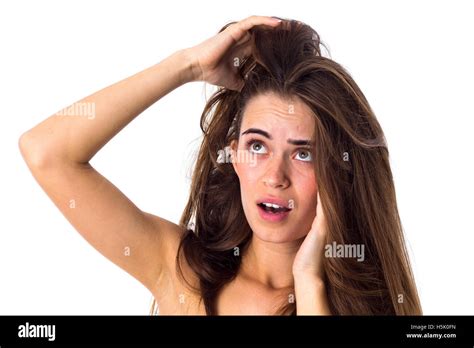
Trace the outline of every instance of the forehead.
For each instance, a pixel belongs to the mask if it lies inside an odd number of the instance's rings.
[[[290,135],[297,135],[312,138],[315,123],[313,111],[298,97],[293,97],[290,99],[285,99],[274,93],[267,93],[261,94],[251,98],[248,102],[245,108],[241,126],[242,130],[252,127],[261,128],[277,136],[280,134],[285,136]]]

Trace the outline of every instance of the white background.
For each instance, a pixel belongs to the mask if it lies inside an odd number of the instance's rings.
[[[0,173],[0,314],[148,314],[152,296],[140,283],[99,254],[73,229],[33,179],[21,157],[17,145],[20,134],[60,109],[89,94],[156,63],[176,50],[194,45],[215,34],[225,23],[255,14],[297,19],[313,26],[328,46],[332,58],[347,68],[370,102],[385,132],[389,147],[400,212],[425,314],[474,314],[473,245],[473,208],[472,137],[474,61],[472,7],[468,1],[445,2],[433,1],[202,1],[81,1],[1,1],[0,6],[0,78],[1,106],[0,147],[2,163]],[[188,176],[194,150],[200,138],[199,119],[205,103],[203,83],[191,83],[173,91],[135,120],[94,157],[91,164],[108,178],[142,209],[177,223],[187,199],[189,184]]]

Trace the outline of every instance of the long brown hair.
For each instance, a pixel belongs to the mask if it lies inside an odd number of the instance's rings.
[[[252,235],[242,207],[239,180],[231,164],[218,160],[219,153],[233,140],[237,140],[245,106],[249,99],[259,94],[273,92],[284,98],[299,97],[314,112],[315,128],[314,170],[327,222],[327,243],[350,244],[361,244],[365,246],[365,261],[359,262],[353,258],[325,257],[324,264],[329,305],[333,314],[376,315],[416,315],[422,312],[404,240],[402,227],[397,207],[395,189],[389,162],[389,154],[384,134],[365,96],[345,69],[333,60],[321,55],[322,44],[316,31],[304,23],[293,20],[284,20],[278,28],[255,27],[250,30],[252,54],[237,65],[238,72],[245,81],[245,87],[239,92],[220,87],[209,99],[202,114],[200,123],[203,134],[203,139],[194,168],[189,199],[179,223],[186,231],[181,241],[176,259],[177,273],[186,281],[181,266],[183,256],[199,280],[199,289],[188,285],[201,296],[208,316],[217,314],[216,299],[223,286],[235,278]],[[288,302],[279,313],[296,313],[296,303]]]

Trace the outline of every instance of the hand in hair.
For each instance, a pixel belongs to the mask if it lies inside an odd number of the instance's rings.
[[[244,84],[243,80],[238,74],[238,67],[243,59],[250,54],[251,49],[248,30],[255,26],[262,25],[266,25],[272,27],[277,27],[280,21],[272,17],[260,16],[252,16],[238,22],[234,22],[216,35],[210,38],[198,45],[185,49],[191,62],[192,69],[193,81],[203,81],[230,89],[240,91]]]

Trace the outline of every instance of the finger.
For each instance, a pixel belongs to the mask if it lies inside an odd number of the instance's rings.
[[[241,46],[234,51],[232,55],[232,61],[234,69],[233,70],[233,81],[231,89],[237,91],[241,91],[245,84],[245,80],[239,75],[238,70],[241,65],[246,58],[251,55],[252,51],[252,46],[249,44]]]
[[[316,216],[315,221],[315,225],[316,229],[318,229],[323,236],[325,235],[326,231],[326,222],[323,208],[319,192],[318,190],[317,197]]]
[[[251,37],[250,33],[248,31],[246,32],[245,33],[244,37],[241,38],[237,44],[237,46],[240,46],[248,43]]]
[[[259,25],[263,25],[276,26],[280,24],[281,20],[278,19],[273,17],[265,16],[251,16],[237,23],[241,24],[244,30],[248,30],[254,26]]]
[[[235,62],[234,62],[234,66],[238,67],[243,60],[247,57],[251,55],[252,51],[252,46],[249,44],[247,44],[235,49],[235,53],[234,51],[232,55],[233,56],[233,60],[235,60],[235,58],[238,58],[239,60],[239,64],[235,66]]]
[[[234,40],[237,44],[248,32],[248,30],[255,26],[260,25],[267,25],[273,27],[278,26],[281,22],[281,21],[271,17],[265,16],[251,16],[243,20],[228,27],[227,29]]]
[[[317,202],[316,209],[317,215],[322,214],[322,207],[320,195],[319,191],[318,190],[317,197]]]

